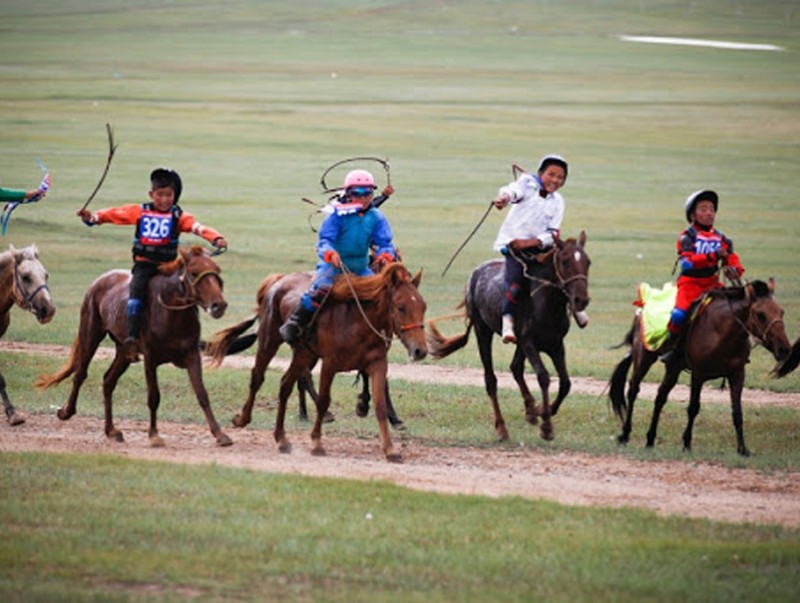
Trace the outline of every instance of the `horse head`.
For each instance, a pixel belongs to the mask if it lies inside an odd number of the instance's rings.
[[[55,313],[55,308],[48,285],[49,275],[45,268],[39,260],[37,245],[31,245],[25,248],[17,249],[10,245],[10,251],[13,257],[14,285],[12,289],[15,301],[20,307],[33,313],[41,324],[48,323],[53,317]]]
[[[221,269],[211,258],[208,252],[200,246],[193,246],[186,250],[181,247],[179,257],[174,261],[159,268],[162,274],[178,273],[178,279],[183,289],[183,299],[180,305],[164,303],[165,307],[172,309],[182,309],[197,305],[204,309],[214,318],[219,318],[223,316],[228,306],[223,294],[223,282],[220,275]]]
[[[578,239],[571,238],[563,241],[556,236],[554,240],[555,246],[553,258],[553,264],[555,269],[556,283],[564,293],[566,297],[573,316],[587,307],[590,301],[588,286],[588,274],[591,261],[585,251],[586,235],[585,231],[581,231]]]
[[[417,361],[424,359],[428,352],[424,326],[424,317],[426,309],[426,302],[418,290],[422,277],[421,269],[413,278],[402,263],[393,263],[381,273],[387,281],[391,291],[391,317],[394,331],[408,351],[410,360]]]
[[[782,362],[786,360],[792,350],[792,346],[786,334],[783,318],[784,311],[774,298],[775,284],[774,278],[770,278],[768,282],[754,281],[745,285],[745,295],[749,303],[749,309],[746,325],[747,331],[773,355],[778,362]]]

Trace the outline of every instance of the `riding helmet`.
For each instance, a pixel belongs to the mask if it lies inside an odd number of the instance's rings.
[[[549,165],[555,164],[563,168],[564,172],[564,178],[565,182],[568,174],[568,163],[563,157],[553,154],[548,154],[541,159],[538,167],[537,174],[541,175]]]
[[[152,189],[158,188],[171,187],[174,192],[174,203],[178,204],[182,190],[182,181],[178,173],[172,169],[167,167],[159,167],[152,171],[150,176]]]
[[[685,202],[685,211],[687,222],[692,223],[691,213],[692,214],[697,203],[702,200],[707,200],[712,202],[716,213],[718,206],[718,197],[717,193],[711,190],[698,190],[689,195]]]

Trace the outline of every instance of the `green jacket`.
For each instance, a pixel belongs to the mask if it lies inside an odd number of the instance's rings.
[[[24,190],[11,189],[0,187],[0,201],[4,202],[11,201],[24,201],[25,199],[26,191]]]

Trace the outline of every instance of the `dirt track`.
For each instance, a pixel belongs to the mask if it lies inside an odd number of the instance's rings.
[[[125,433],[127,442],[120,444],[105,440],[101,420],[77,416],[64,423],[49,415],[29,415],[25,424],[14,428],[0,421],[0,451],[43,451],[121,455],[126,457],[194,464],[209,463],[280,473],[390,481],[411,488],[439,492],[552,499],[568,505],[589,505],[651,509],[661,515],[679,515],[735,522],[773,523],[800,528],[800,472],[766,475],[747,469],[730,469],[703,462],[641,462],[613,456],[595,456],[573,453],[548,454],[528,449],[513,452],[463,448],[430,448],[394,432],[403,454],[403,464],[390,464],[380,459],[377,439],[324,438],[328,457],[311,457],[307,436],[293,435],[294,452],[284,455],[278,453],[269,431],[226,429],[235,443],[231,448],[218,448],[205,426],[159,422],[160,432],[166,443],[165,449],[148,447],[145,422],[121,420],[118,425]],[[427,365],[410,367],[391,366],[391,377],[435,383],[482,384],[480,372]],[[748,404],[777,404],[800,408],[800,395],[748,391]],[[55,355],[67,355],[64,347],[0,342],[0,351]],[[573,391],[601,395],[605,383],[575,379]],[[713,402],[715,395],[727,404],[727,395],[704,391],[704,402]],[[249,366],[251,358],[239,358],[228,363],[237,366]],[[507,375],[501,377],[501,385],[511,381]]]

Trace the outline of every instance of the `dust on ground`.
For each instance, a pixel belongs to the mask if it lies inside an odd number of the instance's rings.
[[[393,432],[393,437],[404,458],[401,464],[387,463],[380,454],[377,433],[370,439],[323,437],[327,457],[311,456],[307,434],[290,434],[294,448],[290,454],[279,453],[269,430],[225,428],[235,445],[219,448],[205,425],[158,422],[166,447],[150,448],[147,436],[147,421],[117,420],[126,442],[110,442],[104,436],[102,419],[77,416],[62,422],[52,415],[26,414],[26,423],[13,427],[0,420],[0,450],[7,452],[32,451],[115,455],[131,458],[189,464],[214,464],[277,473],[391,482],[408,488],[448,494],[469,494],[494,497],[509,496],[552,500],[567,505],[641,508],[664,516],[675,515],[740,523],[777,524],[794,528],[800,527],[800,472],[776,472],[769,475],[746,468],[730,469],[714,463],[693,461],[638,461],[616,456],[563,452],[555,454],[532,449],[506,450],[427,446],[403,432]],[[482,386],[482,371],[429,365],[391,365],[391,378],[432,383],[452,383]],[[776,404],[800,408],[800,394],[779,394],[747,390],[747,404]],[[0,351],[67,356],[67,347],[0,341]],[[573,392],[602,395],[606,383],[588,379],[573,379]],[[704,391],[704,402],[728,402],[727,392]],[[246,368],[252,365],[252,357],[228,358],[225,365]],[[509,375],[499,373],[501,386],[514,387]],[[99,353],[112,355],[112,350],[103,347]],[[675,397],[688,394],[677,391]]]

